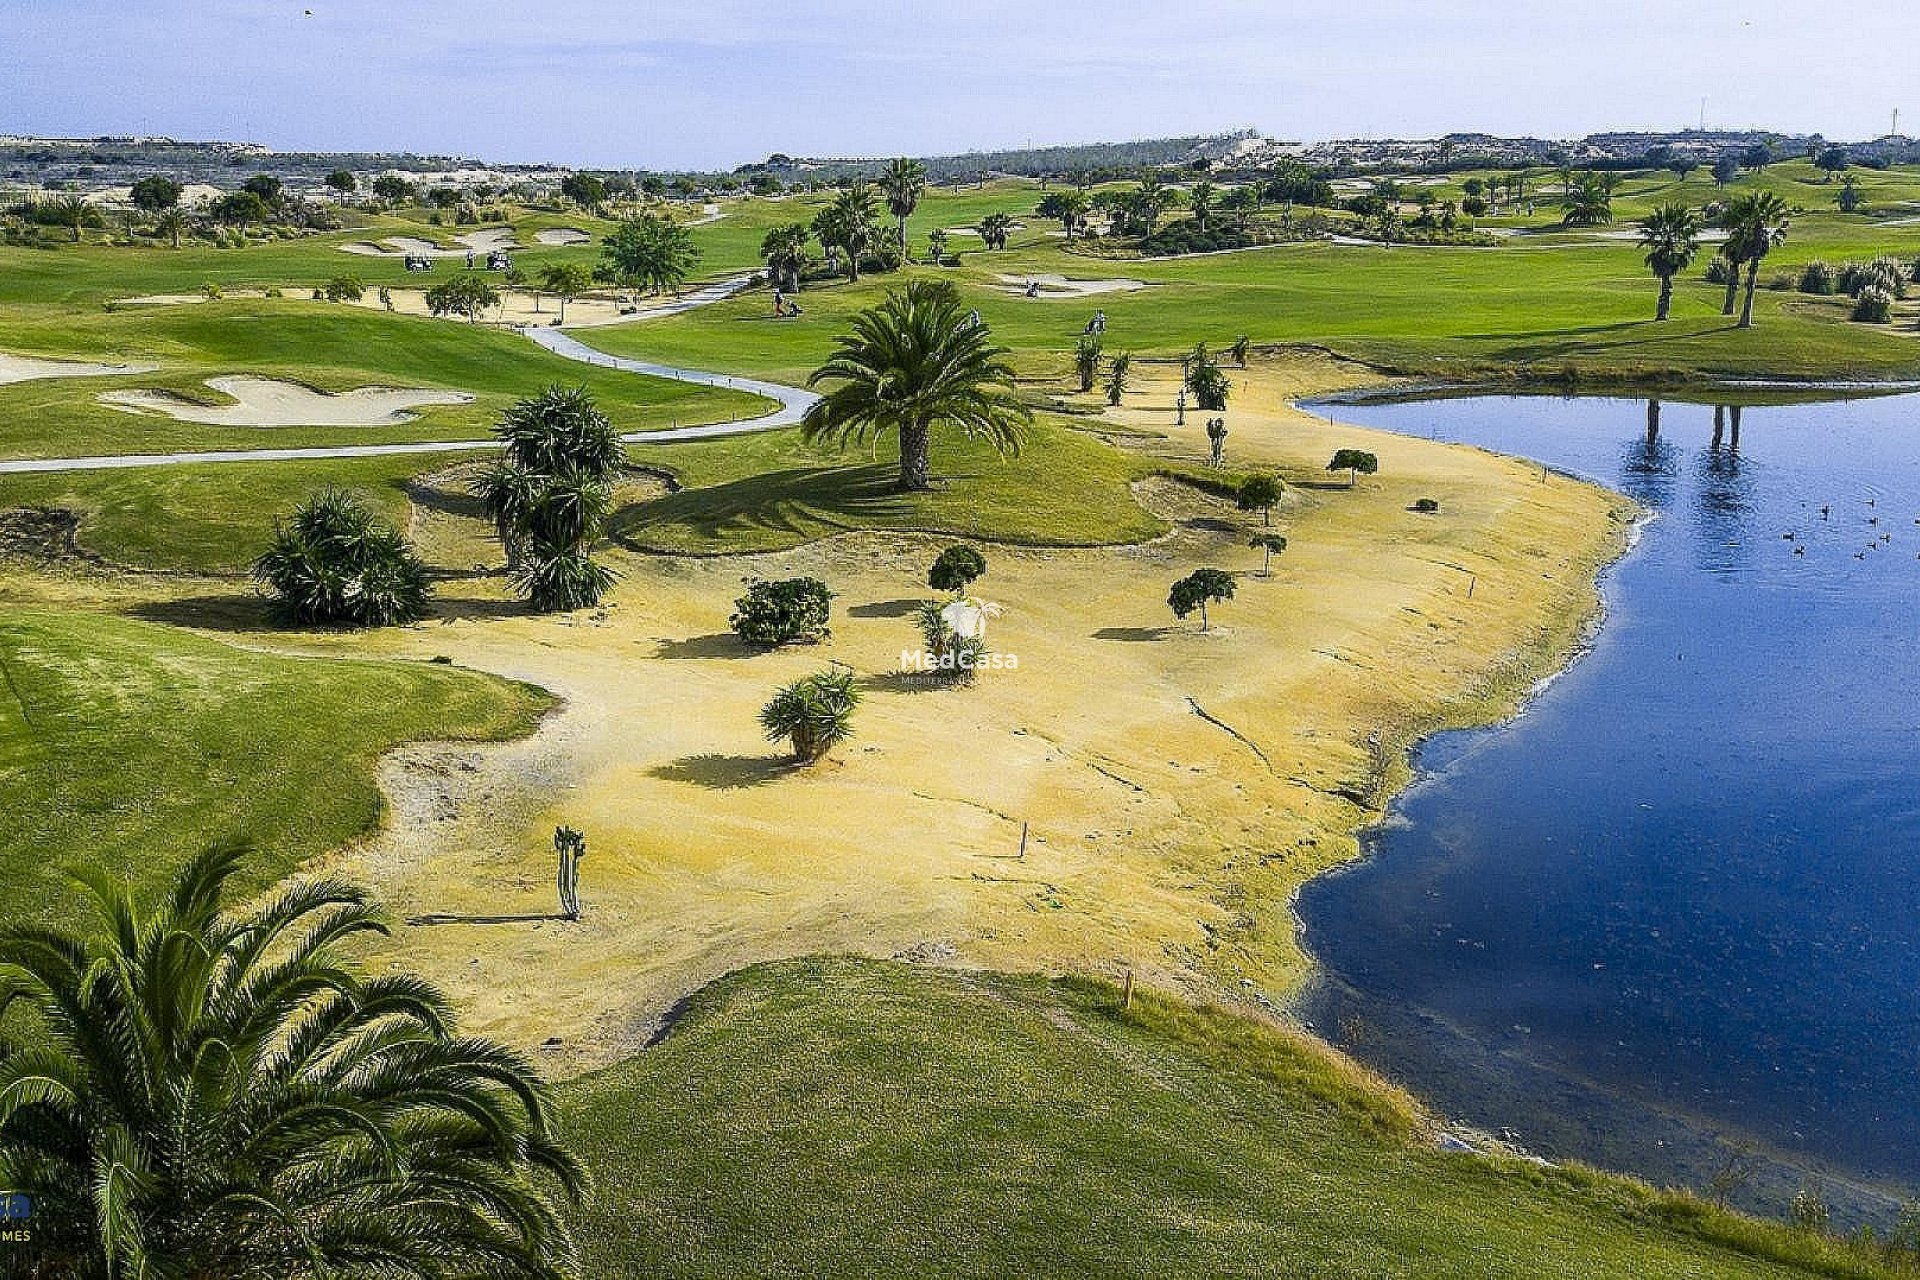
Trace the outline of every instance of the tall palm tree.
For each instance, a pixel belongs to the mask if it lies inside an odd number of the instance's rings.
[[[289,885],[252,910],[223,909],[243,850],[223,845],[193,858],[158,901],[143,910],[102,871],[86,876],[105,925],[96,937],[23,924],[0,931],[0,964],[10,971],[6,1004],[16,1032],[0,1055],[0,1182],[32,1198],[36,1274],[84,1277],[573,1277],[574,1251],[554,1196],[579,1197],[585,1173],[551,1133],[548,1096],[528,1062],[499,1044],[455,1034],[446,1002],[432,987],[407,973],[357,977],[345,967],[340,944],[385,929],[364,892],[332,880]]]
[[[1195,223],[1203,229],[1207,226],[1216,202],[1216,192],[1211,183],[1203,181],[1194,184],[1188,194],[1188,204],[1191,215]]]
[[[899,487],[907,492],[931,488],[931,431],[936,423],[950,423],[970,437],[983,439],[1003,454],[1017,453],[1032,413],[1016,398],[1013,371],[1003,359],[1007,349],[990,345],[987,327],[970,319],[954,286],[944,281],[914,281],[854,318],[852,333],[842,336],[834,353],[809,379],[810,386],[830,381],[838,383],[808,410],[802,425],[803,438],[863,441],[891,430],[898,435],[900,452]]]
[[[1729,201],[1720,223],[1728,232],[1728,245],[1736,245],[1746,269],[1744,298],[1738,328],[1752,327],[1752,311],[1760,264],[1768,253],[1785,242],[1789,227],[1787,202],[1774,192],[1757,190],[1742,193]],[[1728,299],[1730,314],[1731,292]]]
[[[907,258],[907,222],[915,210],[927,186],[927,175],[924,165],[920,161],[906,157],[900,157],[891,161],[878,183],[885,196],[889,211],[896,218],[898,243],[902,260]]]
[[[878,209],[878,203],[871,187],[863,181],[856,180],[836,194],[832,201],[816,215],[812,225],[813,233],[823,246],[846,254],[849,282],[858,282],[860,257],[872,246]]]
[[[1669,319],[1674,277],[1689,266],[1698,252],[1698,240],[1701,224],[1698,214],[1688,206],[1673,203],[1656,207],[1642,223],[1639,234],[1640,243],[1646,252],[1643,260],[1660,282],[1656,321]]]

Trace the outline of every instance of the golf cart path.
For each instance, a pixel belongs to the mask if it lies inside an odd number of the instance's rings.
[[[556,356],[604,368],[686,383],[755,394],[776,402],[775,410],[759,416],[703,425],[626,433],[620,438],[626,444],[664,444],[747,434],[796,425],[819,396],[810,391],[768,381],[683,368],[611,355],[587,345],[563,328],[526,328],[521,334]],[[368,457],[497,449],[499,441],[489,439],[114,455],[62,458],[0,460],[0,474],[38,473],[220,463]],[[679,314],[726,299],[747,286],[747,276],[717,281],[674,301],[647,310],[634,318],[636,322]]]

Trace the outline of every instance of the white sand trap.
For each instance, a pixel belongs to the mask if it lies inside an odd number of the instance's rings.
[[[586,244],[590,242],[591,237],[588,233],[575,228],[555,228],[538,231],[535,238],[541,245],[562,246]]]
[[[1005,287],[1002,291],[1024,297],[1029,282],[1038,284],[1040,298],[1061,299],[1082,297],[1109,293],[1137,291],[1148,287],[1147,282],[1128,278],[1096,279],[1073,279],[1057,274],[1039,273],[1027,275],[1000,273],[999,278]]]
[[[208,379],[206,385],[231,398],[232,404],[210,405],[195,403],[168,392],[148,390],[105,392],[98,398],[104,403],[132,413],[159,413],[184,421],[221,426],[274,428],[298,426],[387,426],[411,421],[416,415],[409,411],[418,406],[471,403],[473,396],[455,392],[366,387],[339,394],[323,393],[302,385],[278,380],[239,375]]]
[[[215,300],[203,292],[142,295],[115,300],[119,306],[180,306],[207,302]],[[248,299],[265,299],[268,295],[265,289],[241,289],[222,291],[219,300]],[[296,296],[305,297],[307,293],[296,290]]]
[[[40,379],[128,375],[149,372],[158,366],[102,363],[44,359],[0,353],[0,385]]]
[[[465,258],[469,252],[481,257],[495,251],[509,251],[519,247],[512,228],[504,227],[453,236],[457,247],[448,248],[431,241],[409,236],[384,237],[378,244],[362,241],[339,246],[342,251],[363,256],[395,257],[406,256],[437,258]]]

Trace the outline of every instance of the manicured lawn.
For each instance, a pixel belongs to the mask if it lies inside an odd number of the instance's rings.
[[[1877,1274],[1841,1248],[1599,1175],[1440,1152],[1419,1135],[1409,1107],[1303,1040],[1227,1015],[1143,995],[1122,1015],[1112,989],[1097,984],[955,973],[847,958],[770,964],[738,973],[697,994],[665,1040],[633,1059],[564,1087],[565,1127],[596,1173],[598,1196],[578,1221],[591,1275],[699,1277],[1309,1276],[1438,1278],[1764,1277]]]
[[[541,691],[465,671],[429,664],[302,659],[244,649],[159,624],[91,614],[11,609],[0,622],[0,877],[8,890],[0,918],[50,923],[75,918],[83,893],[63,874],[68,867],[95,866],[143,884],[162,881],[186,858],[213,840],[244,839],[261,851],[248,865],[248,884],[263,888],[316,855],[371,829],[382,811],[373,771],[381,754],[400,743],[423,738],[498,739],[527,733],[549,700]]]

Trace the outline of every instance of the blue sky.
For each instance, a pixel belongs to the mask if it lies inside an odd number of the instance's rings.
[[[1920,56],[1920,2],[1855,0],[1819,6],[1785,0],[1617,0],[1462,3],[1445,0],[1160,0],[951,0],[938,4],[841,0],[465,0],[0,0],[0,131],[86,136],[127,132],[253,140],[281,149],[450,151],[499,160],[644,167],[727,167],[779,150],[800,154],[897,154],[1178,134],[1250,125],[1279,137],[1427,136],[1460,128],[1561,137],[1612,127],[1681,127],[1698,122],[1703,95],[1708,125],[1771,127],[1851,139],[1884,133],[1893,107],[1920,135],[1920,97],[1911,68]]]

